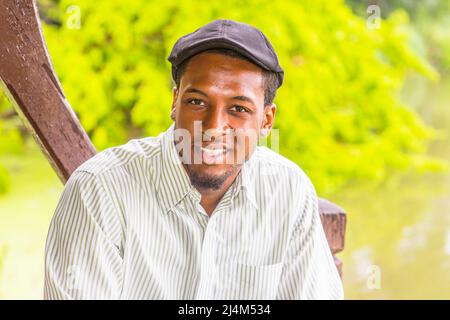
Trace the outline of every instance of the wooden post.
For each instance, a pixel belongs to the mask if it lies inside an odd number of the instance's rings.
[[[0,83],[17,112],[36,140],[62,182],[65,183],[73,171],[80,165],[96,153],[95,149],[65,97],[62,88],[54,71],[44,40],[36,4],[31,0],[0,0]],[[346,217],[345,210],[324,199],[319,199],[319,210],[324,228],[333,256],[344,249]],[[342,263],[335,257],[336,265],[342,277]]]
[[[66,99],[52,65],[44,40],[36,4],[31,0],[0,0],[0,84],[6,94],[26,126],[32,134],[63,183],[78,166],[96,153],[95,149],[89,138]]]
[[[341,208],[335,204],[325,199],[319,198],[319,210],[321,219],[328,242],[341,278],[343,277],[342,262],[334,255],[336,254],[344,249],[344,245],[346,224],[346,212]]]

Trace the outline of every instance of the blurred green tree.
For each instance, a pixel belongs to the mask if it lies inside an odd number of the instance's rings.
[[[450,33],[447,31],[450,30],[450,1],[444,0],[424,0],[420,1],[402,0],[367,0],[363,1],[359,0],[346,0],[345,2],[349,5],[356,14],[363,17],[367,17],[370,13],[367,12],[368,5],[375,4],[379,7],[381,17],[388,17],[393,11],[403,10],[407,12],[411,19],[410,30],[413,34],[413,47],[417,53],[423,55],[445,74],[450,70]]]

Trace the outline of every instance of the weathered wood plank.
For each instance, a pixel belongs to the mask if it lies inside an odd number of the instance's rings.
[[[343,276],[342,263],[335,255],[336,253],[340,252],[344,249],[345,241],[346,219],[346,214],[345,210],[333,203],[323,198],[319,198],[319,211],[323,227],[331,250],[333,254],[334,259],[340,275]]]
[[[319,198],[319,210],[322,222],[327,238],[330,247],[333,254],[340,252],[344,249],[345,232],[346,224],[346,215],[345,210],[341,208],[335,204],[325,199]]]
[[[58,79],[53,69],[45,44],[36,5],[32,0],[1,0],[0,5],[0,83],[17,112],[45,154],[63,183],[67,180],[71,173],[83,162],[95,154],[96,150],[87,135],[65,97]]]

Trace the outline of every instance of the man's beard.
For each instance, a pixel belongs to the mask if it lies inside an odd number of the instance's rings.
[[[198,172],[197,170],[192,170],[191,165],[185,165],[186,170],[190,179],[192,185],[196,188],[200,190],[219,190],[223,185],[227,178],[228,178],[233,174],[235,170],[235,166],[229,166],[226,171],[219,175],[213,175],[202,172]]]

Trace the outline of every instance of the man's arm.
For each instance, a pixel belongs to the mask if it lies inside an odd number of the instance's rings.
[[[119,299],[122,283],[122,256],[120,250],[121,228],[119,216],[117,211],[98,177],[83,171],[75,171],[68,180],[58,204],[51,223],[46,243],[44,299]]]
[[[300,209],[293,230],[288,247],[283,260],[284,264],[280,282],[277,294],[277,299],[343,299],[344,295],[342,283],[333,259],[332,254],[327,241],[319,215],[318,200],[314,187],[308,178],[303,186]]]

